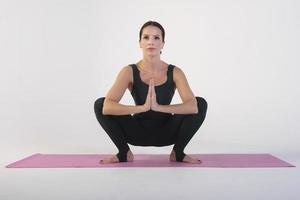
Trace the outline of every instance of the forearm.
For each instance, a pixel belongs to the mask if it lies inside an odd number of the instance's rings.
[[[144,109],[142,105],[125,105],[109,100],[105,99],[103,106],[103,110],[102,111],[104,115],[126,115],[143,112],[143,108]]]
[[[180,114],[197,114],[198,112],[197,101],[196,99],[192,99],[194,100],[187,101],[183,103],[178,104],[166,105],[158,105],[158,107],[156,111],[161,112],[169,113]]]

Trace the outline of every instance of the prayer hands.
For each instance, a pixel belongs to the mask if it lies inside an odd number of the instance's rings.
[[[144,106],[145,110],[145,112],[151,109],[151,110],[156,111],[158,111],[158,107],[159,105],[156,100],[156,95],[154,81],[155,80],[151,79],[148,87],[148,92]]]

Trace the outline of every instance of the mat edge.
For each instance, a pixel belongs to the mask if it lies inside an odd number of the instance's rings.
[[[36,156],[41,155],[40,153],[36,153],[34,154],[29,156],[15,162],[9,164],[4,167],[7,168],[19,168],[14,166],[17,165],[19,163],[32,158]]]

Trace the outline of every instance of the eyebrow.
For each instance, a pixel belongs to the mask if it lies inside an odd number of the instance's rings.
[[[143,36],[149,36],[149,34],[143,34]],[[161,36],[159,35],[153,35],[156,36]]]

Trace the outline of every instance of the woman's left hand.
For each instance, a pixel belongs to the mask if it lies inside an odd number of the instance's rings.
[[[152,91],[151,92],[151,110],[156,111],[158,111],[159,104],[157,103],[156,98],[155,86],[154,81],[152,78],[150,81],[150,86]]]

